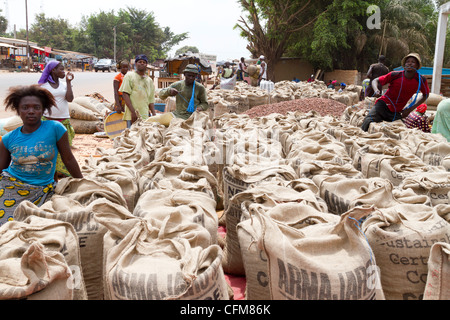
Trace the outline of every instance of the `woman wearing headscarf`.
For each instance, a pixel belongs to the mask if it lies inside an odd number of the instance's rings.
[[[52,61],[47,64],[39,81],[39,85],[49,91],[55,97],[55,103],[50,110],[45,110],[42,120],[44,121],[51,120],[59,122],[67,129],[70,147],[71,146],[76,133],[70,123],[70,119],[69,102],[73,102],[74,96],[71,83],[74,77],[71,72],[65,73],[63,64],[58,61]],[[70,174],[61,159],[61,155],[58,155],[56,167],[55,179],[70,176]],[[60,80],[66,78],[65,82]]]
[[[450,141],[450,99],[445,99],[439,103],[435,117],[433,123],[432,130],[431,132],[435,134],[440,134],[446,138],[449,143]]]

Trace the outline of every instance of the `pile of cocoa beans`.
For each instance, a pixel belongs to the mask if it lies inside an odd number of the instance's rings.
[[[344,111],[347,107],[346,105],[331,99],[315,98],[303,98],[301,99],[293,100],[272,104],[256,106],[245,112],[251,118],[263,117],[275,113],[285,115],[289,112],[293,112],[298,111],[306,113],[310,111],[315,111],[322,116],[330,115],[337,117],[341,117]]]

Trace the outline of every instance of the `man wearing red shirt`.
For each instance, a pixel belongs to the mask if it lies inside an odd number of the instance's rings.
[[[373,80],[372,85],[375,94],[379,96],[381,93],[378,88],[378,84],[383,85],[390,84],[387,92],[377,100],[374,106],[366,117],[361,127],[361,130],[368,131],[371,122],[393,121],[405,118],[420,105],[426,101],[430,92],[426,78],[422,76],[417,72],[421,67],[421,60],[419,55],[415,53],[411,53],[404,58],[402,62],[404,70],[397,72],[392,72]],[[420,90],[423,94],[422,98],[409,108],[404,109],[409,100]]]

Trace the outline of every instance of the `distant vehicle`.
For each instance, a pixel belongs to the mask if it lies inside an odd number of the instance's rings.
[[[117,67],[115,61],[114,61],[111,59],[100,59],[94,66],[95,72],[97,72],[100,70],[104,72],[106,71],[111,72],[113,69],[113,71],[117,71]]]

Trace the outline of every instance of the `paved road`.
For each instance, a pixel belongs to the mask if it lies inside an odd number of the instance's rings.
[[[74,72],[75,77],[73,81],[73,89],[75,97],[97,92],[104,96],[108,101],[112,102],[114,101],[113,88],[113,79],[116,74],[116,72],[107,73],[109,72]],[[4,109],[4,105],[3,101],[7,95],[9,87],[20,85],[29,85],[37,83],[42,73],[0,73],[0,119],[9,117],[15,114],[10,111],[5,113]]]

